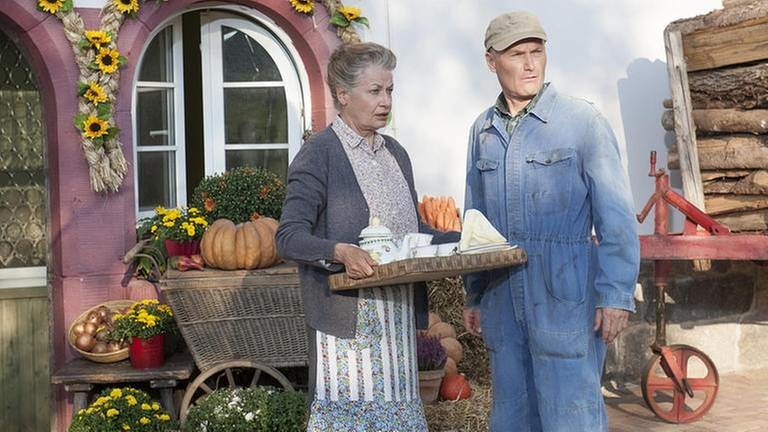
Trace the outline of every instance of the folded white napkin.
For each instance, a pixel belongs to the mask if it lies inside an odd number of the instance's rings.
[[[463,227],[459,244],[459,253],[487,252],[488,251],[505,249],[510,247],[506,238],[498,232],[481,212],[475,209],[468,209],[465,213],[464,218]]]

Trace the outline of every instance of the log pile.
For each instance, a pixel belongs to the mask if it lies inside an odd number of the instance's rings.
[[[690,94],[690,113],[695,129],[696,147],[706,212],[735,232],[744,231],[768,232],[768,1],[724,0],[725,8],[702,16],[675,22],[668,27],[681,32]],[[666,130],[675,131],[675,116],[671,101],[665,101],[664,106],[669,109],[662,115],[662,125]],[[671,150],[667,163],[670,169],[678,169],[680,165],[676,150]]]

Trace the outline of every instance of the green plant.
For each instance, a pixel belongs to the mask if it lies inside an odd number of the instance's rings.
[[[124,314],[115,314],[113,328],[110,339],[121,342],[131,337],[148,338],[159,334],[173,332],[175,331],[175,323],[172,310],[168,305],[160,304],[158,300],[152,299],[146,299],[137,302],[130,306]]]
[[[190,200],[190,204],[203,210],[210,221],[223,218],[228,219],[237,224],[263,216],[279,219],[285,194],[285,186],[282,180],[275,174],[263,168],[239,167],[217,175],[205,177],[195,189]]]
[[[168,209],[161,206],[154,209],[155,214],[151,217],[140,220],[137,230],[137,235],[139,239],[146,238],[151,238],[156,241],[161,241],[167,239],[182,241],[196,240],[201,238],[209,224],[208,219],[205,214],[196,207],[192,207],[188,208],[184,207]]]
[[[306,400],[303,393],[291,391],[281,391],[266,387],[235,388],[225,388],[216,390],[190,409],[184,428],[185,432],[297,432],[304,430],[306,411]]]
[[[164,409],[145,392],[129,387],[122,388],[109,388],[102,391],[99,397],[89,406],[75,413],[68,432],[115,432],[120,431],[143,432],[156,432],[176,430],[177,424]]]

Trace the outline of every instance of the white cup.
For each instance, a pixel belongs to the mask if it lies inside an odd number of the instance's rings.
[[[433,257],[437,256],[438,249],[438,245],[426,245],[424,246],[418,246],[412,249],[412,254],[410,255],[414,258],[420,258]]]

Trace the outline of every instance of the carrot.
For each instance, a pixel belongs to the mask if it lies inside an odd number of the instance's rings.
[[[425,207],[425,205],[423,201],[418,203],[417,211],[421,221],[426,222]]]
[[[433,207],[432,200],[425,196],[424,199],[424,206],[425,222],[431,226],[433,226],[434,222],[434,211]]]

